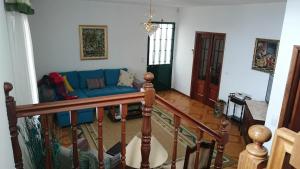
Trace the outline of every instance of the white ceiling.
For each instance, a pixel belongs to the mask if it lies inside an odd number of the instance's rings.
[[[286,2],[286,0],[153,0],[153,4],[155,5],[168,6],[178,7],[195,6],[201,6],[220,5],[235,5],[248,4],[263,3],[282,2]],[[126,3],[145,4],[149,4],[149,1],[151,0],[91,0],[94,1],[99,1],[117,3]]]

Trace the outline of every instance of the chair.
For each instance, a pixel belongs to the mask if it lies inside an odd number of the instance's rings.
[[[215,141],[213,140],[210,142],[202,141],[200,144],[200,148],[199,163],[197,169],[209,169],[211,164],[213,153],[213,152],[215,145]],[[193,147],[187,146],[186,151],[184,165],[183,169],[194,169],[195,159],[196,155],[196,151],[197,147],[195,146]]]

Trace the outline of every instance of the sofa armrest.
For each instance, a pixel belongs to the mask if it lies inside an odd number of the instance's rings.
[[[139,90],[139,92],[141,88],[143,88],[144,81],[138,80],[139,79],[134,79],[133,83],[133,87]]]

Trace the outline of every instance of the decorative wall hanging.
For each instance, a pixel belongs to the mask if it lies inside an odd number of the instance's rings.
[[[258,38],[256,40],[253,59],[252,65],[252,69],[260,71],[269,73],[273,73],[275,68],[278,50],[279,44],[279,40],[266,39],[262,39]]]
[[[81,60],[90,60],[103,59],[107,59],[108,57],[108,45],[107,26],[105,25],[81,25],[79,26],[80,38],[80,56]]]

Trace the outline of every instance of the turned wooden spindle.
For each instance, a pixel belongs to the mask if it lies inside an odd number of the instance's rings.
[[[73,165],[74,169],[79,169],[79,161],[78,154],[77,137],[77,112],[75,111],[71,111],[71,119],[72,135],[73,151]]]
[[[150,82],[154,79],[154,75],[152,73],[148,72],[144,75],[145,82],[143,86],[145,95],[144,99],[143,112],[143,117],[141,133],[142,133],[141,153],[142,159],[140,168],[143,169],[148,169],[150,168],[149,159],[150,152],[151,146],[150,148],[151,138],[151,117],[152,107],[155,100],[155,90],[152,83]]]
[[[121,124],[122,122],[121,127],[121,148],[122,146],[121,151],[121,169],[125,169],[126,167],[126,120],[128,109],[128,105],[126,104],[122,104],[121,107]]]
[[[239,158],[238,169],[261,169],[266,167],[267,163],[268,156],[268,152],[266,148],[262,144],[270,140],[272,135],[270,129],[262,125],[252,125],[248,131],[249,136],[253,141],[253,143],[247,145],[245,151],[241,152]]]
[[[194,169],[198,169],[200,158],[200,147],[201,141],[203,137],[203,132],[204,131],[200,130],[197,137],[196,148],[196,155],[194,165]]]
[[[220,133],[220,134],[222,137],[220,141],[218,141],[217,146],[217,154],[215,160],[215,169],[221,169],[223,165],[223,155],[225,146],[228,141],[229,137],[228,131],[230,126],[230,124],[228,120],[221,120]]]
[[[51,149],[49,129],[49,125],[48,121],[49,123],[48,115],[42,115],[41,118],[41,124],[44,136],[44,146],[46,151],[45,162],[45,167],[46,169],[50,169],[54,168],[52,166]]]
[[[13,87],[11,83],[5,82],[4,84],[4,88],[6,103],[7,115],[9,124],[9,128],[11,139],[14,157],[15,167],[17,169],[23,169],[22,153],[20,147],[18,139],[17,121],[16,112],[16,104],[14,98],[15,97],[9,96],[9,92],[12,91]]]
[[[174,130],[173,151],[172,158],[171,169],[176,169],[176,163],[177,155],[177,151],[178,135],[178,129],[180,125],[180,122],[181,120],[179,116],[174,115]]]
[[[103,141],[103,121],[104,109],[103,107],[99,107],[97,108],[98,118],[98,154],[99,164],[98,168],[100,169],[104,169],[104,158]]]

